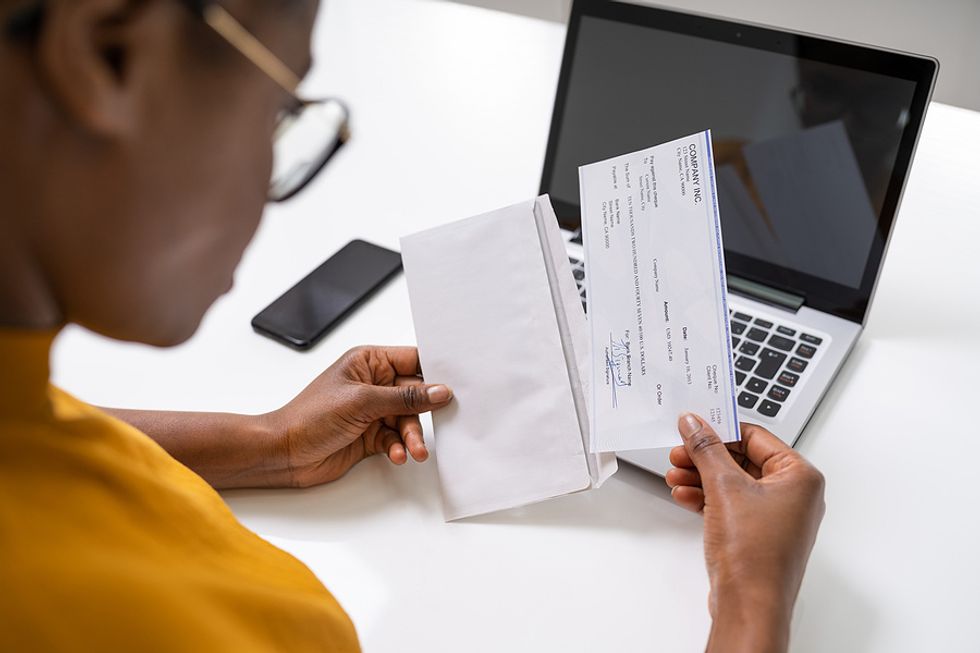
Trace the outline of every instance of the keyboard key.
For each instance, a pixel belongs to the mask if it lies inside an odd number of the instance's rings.
[[[791,388],[795,386],[798,381],[800,377],[796,374],[786,371],[780,373],[777,382],[784,386]]]
[[[767,380],[771,380],[781,368],[787,357],[787,355],[771,349],[765,348],[759,356],[761,362],[755,372],[756,375]]]
[[[765,331],[758,328],[753,328],[748,331],[747,336],[748,338],[757,342],[763,342],[769,334]]]
[[[582,261],[573,257],[569,257],[569,261],[573,267],[577,265],[581,265]]]
[[[732,341],[732,348],[734,349],[738,347],[738,346],[741,341],[741,339],[733,336]]]
[[[731,324],[731,328],[732,332],[736,335],[740,335],[745,331],[746,325],[740,322],[734,322],[734,320]]]
[[[775,417],[778,413],[781,407],[781,405],[768,400],[763,400],[758,409],[758,412],[767,417]]]
[[[748,382],[745,387],[746,390],[754,393],[761,394],[764,392],[768,385],[769,384],[765,381],[756,377],[752,377]]]
[[[575,279],[580,281],[585,278],[585,273],[583,269],[579,268],[573,268],[573,275]]]
[[[745,322],[749,322],[752,320],[752,316],[739,312],[734,313],[734,318],[741,321]]]
[[[737,386],[740,386],[746,378],[746,374],[739,371],[735,371],[735,381]]]
[[[764,320],[760,318],[755,319],[755,324],[764,329],[772,329],[773,323],[769,321]]]
[[[812,346],[804,344],[800,344],[796,351],[796,354],[802,357],[807,359],[811,359],[816,352],[816,348]]]
[[[751,394],[747,392],[741,392],[738,397],[738,403],[741,407],[750,409],[753,408],[758,401],[759,397],[755,395]]]
[[[795,330],[785,326],[777,326],[777,332],[783,335],[792,337],[796,335],[796,331]]]
[[[793,347],[795,343],[793,340],[777,335],[773,335],[768,342],[769,345],[784,351],[790,351]]]
[[[752,356],[756,355],[760,347],[760,345],[752,342],[746,341],[742,346],[739,351],[747,355]]]
[[[769,390],[768,397],[776,401],[782,402],[786,400],[790,394],[790,390],[777,385],[775,385]]]
[[[742,371],[749,372],[754,368],[756,364],[755,360],[744,356],[740,356],[735,363],[735,368]]]
[[[818,345],[822,344],[822,339],[818,337],[809,334],[803,333],[800,335],[800,339],[804,342],[814,345]]]
[[[786,367],[793,372],[797,373],[801,373],[807,368],[808,362],[804,360],[797,358],[791,358]]]

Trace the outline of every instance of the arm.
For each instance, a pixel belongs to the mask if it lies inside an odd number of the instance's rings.
[[[757,426],[743,425],[741,442],[724,445],[708,424],[693,415],[684,415],[678,425],[685,445],[671,450],[670,459],[674,467],[666,475],[675,503],[704,515],[704,548],[711,590],[709,604],[713,622],[707,648],[708,652],[782,652],[787,650],[793,608],[824,511],[824,479],[820,472],[771,433]]]
[[[405,464],[409,454],[419,463],[428,457],[417,414],[444,407],[452,400],[452,392],[444,385],[426,385],[420,376],[417,349],[409,347],[392,348],[364,347],[349,351],[286,406],[270,413],[252,416],[216,413],[163,412],[110,409],[105,411],[146,433],[177,459],[217,488],[308,486],[334,481],[367,456],[385,452],[394,464]]]
[[[193,470],[215,488],[288,486],[292,484],[284,444],[277,435],[269,415],[244,415],[221,413],[206,413],[103,409],[109,414],[133,426],[155,440],[173,457]]]

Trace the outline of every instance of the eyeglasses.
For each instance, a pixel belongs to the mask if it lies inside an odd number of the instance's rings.
[[[196,12],[210,28],[263,72],[292,97],[292,105],[279,116],[274,136],[274,161],[268,196],[270,202],[284,202],[301,191],[315,178],[350,136],[349,125],[349,111],[343,103],[336,99],[310,100],[299,97],[296,92],[301,80],[281,59],[274,54],[225,9],[212,0],[192,3]]]

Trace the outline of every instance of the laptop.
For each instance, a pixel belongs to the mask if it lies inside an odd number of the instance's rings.
[[[936,59],[809,35],[653,7],[601,0],[575,0],[571,13],[540,190],[550,195],[566,240],[575,278],[582,284],[588,269],[581,245],[578,167],[711,128],[729,286],[737,401],[741,421],[761,424],[793,446],[863,331],[938,70]],[[667,449],[620,453],[620,459],[661,475],[670,468]],[[578,287],[586,305],[584,285]]]

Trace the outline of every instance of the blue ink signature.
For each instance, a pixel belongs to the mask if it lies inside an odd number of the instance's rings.
[[[613,408],[618,408],[618,403],[617,388],[631,385],[629,381],[623,378],[623,368],[628,366],[628,360],[630,353],[630,344],[624,340],[614,340],[610,332],[609,348],[606,353],[606,364],[609,374],[612,404]]]

